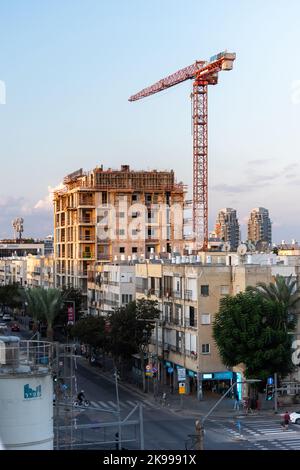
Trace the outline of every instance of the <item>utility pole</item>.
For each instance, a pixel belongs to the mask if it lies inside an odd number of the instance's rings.
[[[195,422],[196,438],[196,446],[195,450],[204,450],[204,429],[202,424],[200,420],[196,420]]]
[[[277,373],[274,373],[274,413],[277,414],[278,412],[278,389],[277,391],[278,383],[278,377]]]
[[[122,436],[121,434],[122,430],[121,423],[120,404],[119,400],[118,381],[118,372],[116,366],[115,368],[115,373],[114,371],[115,380],[116,392],[117,404],[117,408],[118,414],[117,412],[118,418],[118,449],[121,450],[122,448]]]

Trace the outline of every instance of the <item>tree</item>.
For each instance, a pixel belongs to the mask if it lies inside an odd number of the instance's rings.
[[[56,317],[54,323],[54,327],[64,327],[64,331],[67,326],[68,320],[68,306],[71,305],[71,302],[75,302],[75,318],[76,322],[80,320],[82,313],[81,306],[82,308],[83,299],[82,290],[78,289],[71,286],[67,287],[63,286],[62,293],[64,302],[63,302],[59,313]]]
[[[80,320],[72,327],[71,332],[72,336],[78,338],[82,342],[91,346],[95,348],[104,348],[106,339],[105,332],[105,321],[104,317],[96,317],[90,316]]]
[[[227,296],[220,301],[220,308],[213,325],[213,335],[218,347],[223,362],[227,367],[232,367],[241,363],[245,364],[245,378],[257,378],[265,380],[276,372],[283,376],[287,375],[293,368],[291,357],[291,338],[287,330],[294,330],[295,322],[289,320],[283,304],[265,299],[260,293],[247,291],[233,297]]]
[[[280,304],[288,315],[288,319],[292,320],[295,312],[300,302],[300,289],[297,288],[297,280],[293,279],[291,274],[288,278],[278,275],[276,275],[274,283],[267,284],[262,282],[258,283],[256,287],[248,287],[247,291],[252,291],[261,294],[263,298]]]
[[[0,287],[0,303],[2,306],[6,306],[11,308],[22,307],[22,303],[23,299],[22,293],[18,284],[8,284],[8,285]]]
[[[142,299],[130,303],[117,309],[113,312],[109,314],[107,319],[110,325],[109,341],[108,346],[109,350],[113,356],[115,362],[119,362],[123,360],[127,360],[131,358],[133,354],[140,352],[149,344],[150,338],[155,325],[155,318],[159,317],[159,310],[157,306],[157,302],[146,299]]]
[[[64,299],[61,291],[57,289],[52,288],[48,289],[37,287],[38,288],[29,289],[25,291],[26,299],[28,303],[28,309],[35,322],[39,320],[46,320],[47,324],[47,337],[51,342],[53,339],[53,323],[55,318],[58,314],[61,308]]]

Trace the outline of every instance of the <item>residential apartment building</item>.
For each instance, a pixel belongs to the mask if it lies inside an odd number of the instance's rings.
[[[88,310],[90,314],[98,316],[104,316],[113,311],[119,307],[127,305],[130,301],[134,301],[136,289],[135,284],[135,264],[121,263],[105,264],[98,264],[96,267],[88,269]]]
[[[223,241],[228,243],[231,251],[235,251],[240,243],[240,228],[239,223],[237,217],[236,210],[231,208],[224,208],[219,211],[217,217],[215,225],[215,233],[216,237]]]
[[[33,287],[54,288],[54,261],[53,256],[33,256],[31,255],[26,258],[27,268],[27,274],[26,279],[27,287]]]
[[[26,258],[22,257],[17,258],[0,258],[0,286],[11,284],[18,284],[21,286],[25,286],[27,282],[27,265]]]
[[[107,262],[162,255],[175,251],[181,252],[183,240],[183,210],[185,189],[183,185],[175,183],[174,171],[133,171],[126,165],[122,165],[120,170],[103,170],[103,166],[97,167],[89,173],[84,173],[82,169],[64,178],[64,188],[54,193],[54,254],[56,266],[56,287],[70,285],[82,289],[83,293],[87,294],[87,284],[88,266],[94,266],[96,262]]]
[[[187,393],[192,387],[200,395],[213,388],[217,381],[225,382],[229,385],[235,380],[242,377],[242,369],[237,367],[232,370],[227,369],[222,362],[212,335],[212,326],[215,316],[219,309],[219,302],[225,295],[234,295],[245,290],[248,285],[255,285],[259,282],[270,282],[272,278],[271,267],[251,264],[227,264],[219,259],[219,264],[207,263],[190,263],[178,261],[174,263],[161,263],[157,261],[136,264],[136,299],[146,297],[158,301],[161,312],[160,325],[158,329],[158,347],[155,342],[156,332],[153,334],[151,350],[152,354],[158,351],[159,362],[158,366],[161,379],[177,387],[177,367],[186,368],[187,382]]]
[[[16,243],[12,241],[6,240],[0,242],[0,258],[17,257],[22,257],[26,256],[30,254],[37,255],[44,255],[44,243],[40,242],[32,243],[25,243]]]
[[[24,287],[35,287],[54,288],[54,262],[53,257],[27,255],[29,256],[23,257],[0,258],[0,285],[17,284]]]
[[[256,246],[260,250],[268,249],[272,242],[272,225],[271,221],[269,217],[269,212],[267,209],[260,207],[261,208],[256,208],[251,211],[248,223],[248,240]]]

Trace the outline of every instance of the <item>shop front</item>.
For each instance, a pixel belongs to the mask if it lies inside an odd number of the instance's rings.
[[[242,393],[241,374],[236,372],[230,371],[222,371],[220,372],[213,372],[201,373],[200,378],[202,387],[203,399],[204,398],[214,395],[224,395],[233,384],[237,382],[236,387],[233,388],[232,393],[229,393],[229,397],[234,396],[237,391],[240,400],[242,397]]]

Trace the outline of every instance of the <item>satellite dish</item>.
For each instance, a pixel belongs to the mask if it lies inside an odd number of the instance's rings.
[[[228,252],[231,250],[231,244],[229,242],[225,242],[223,245],[223,251]]]
[[[237,252],[240,256],[244,256],[247,252],[247,246],[244,244],[240,244],[237,249]]]

